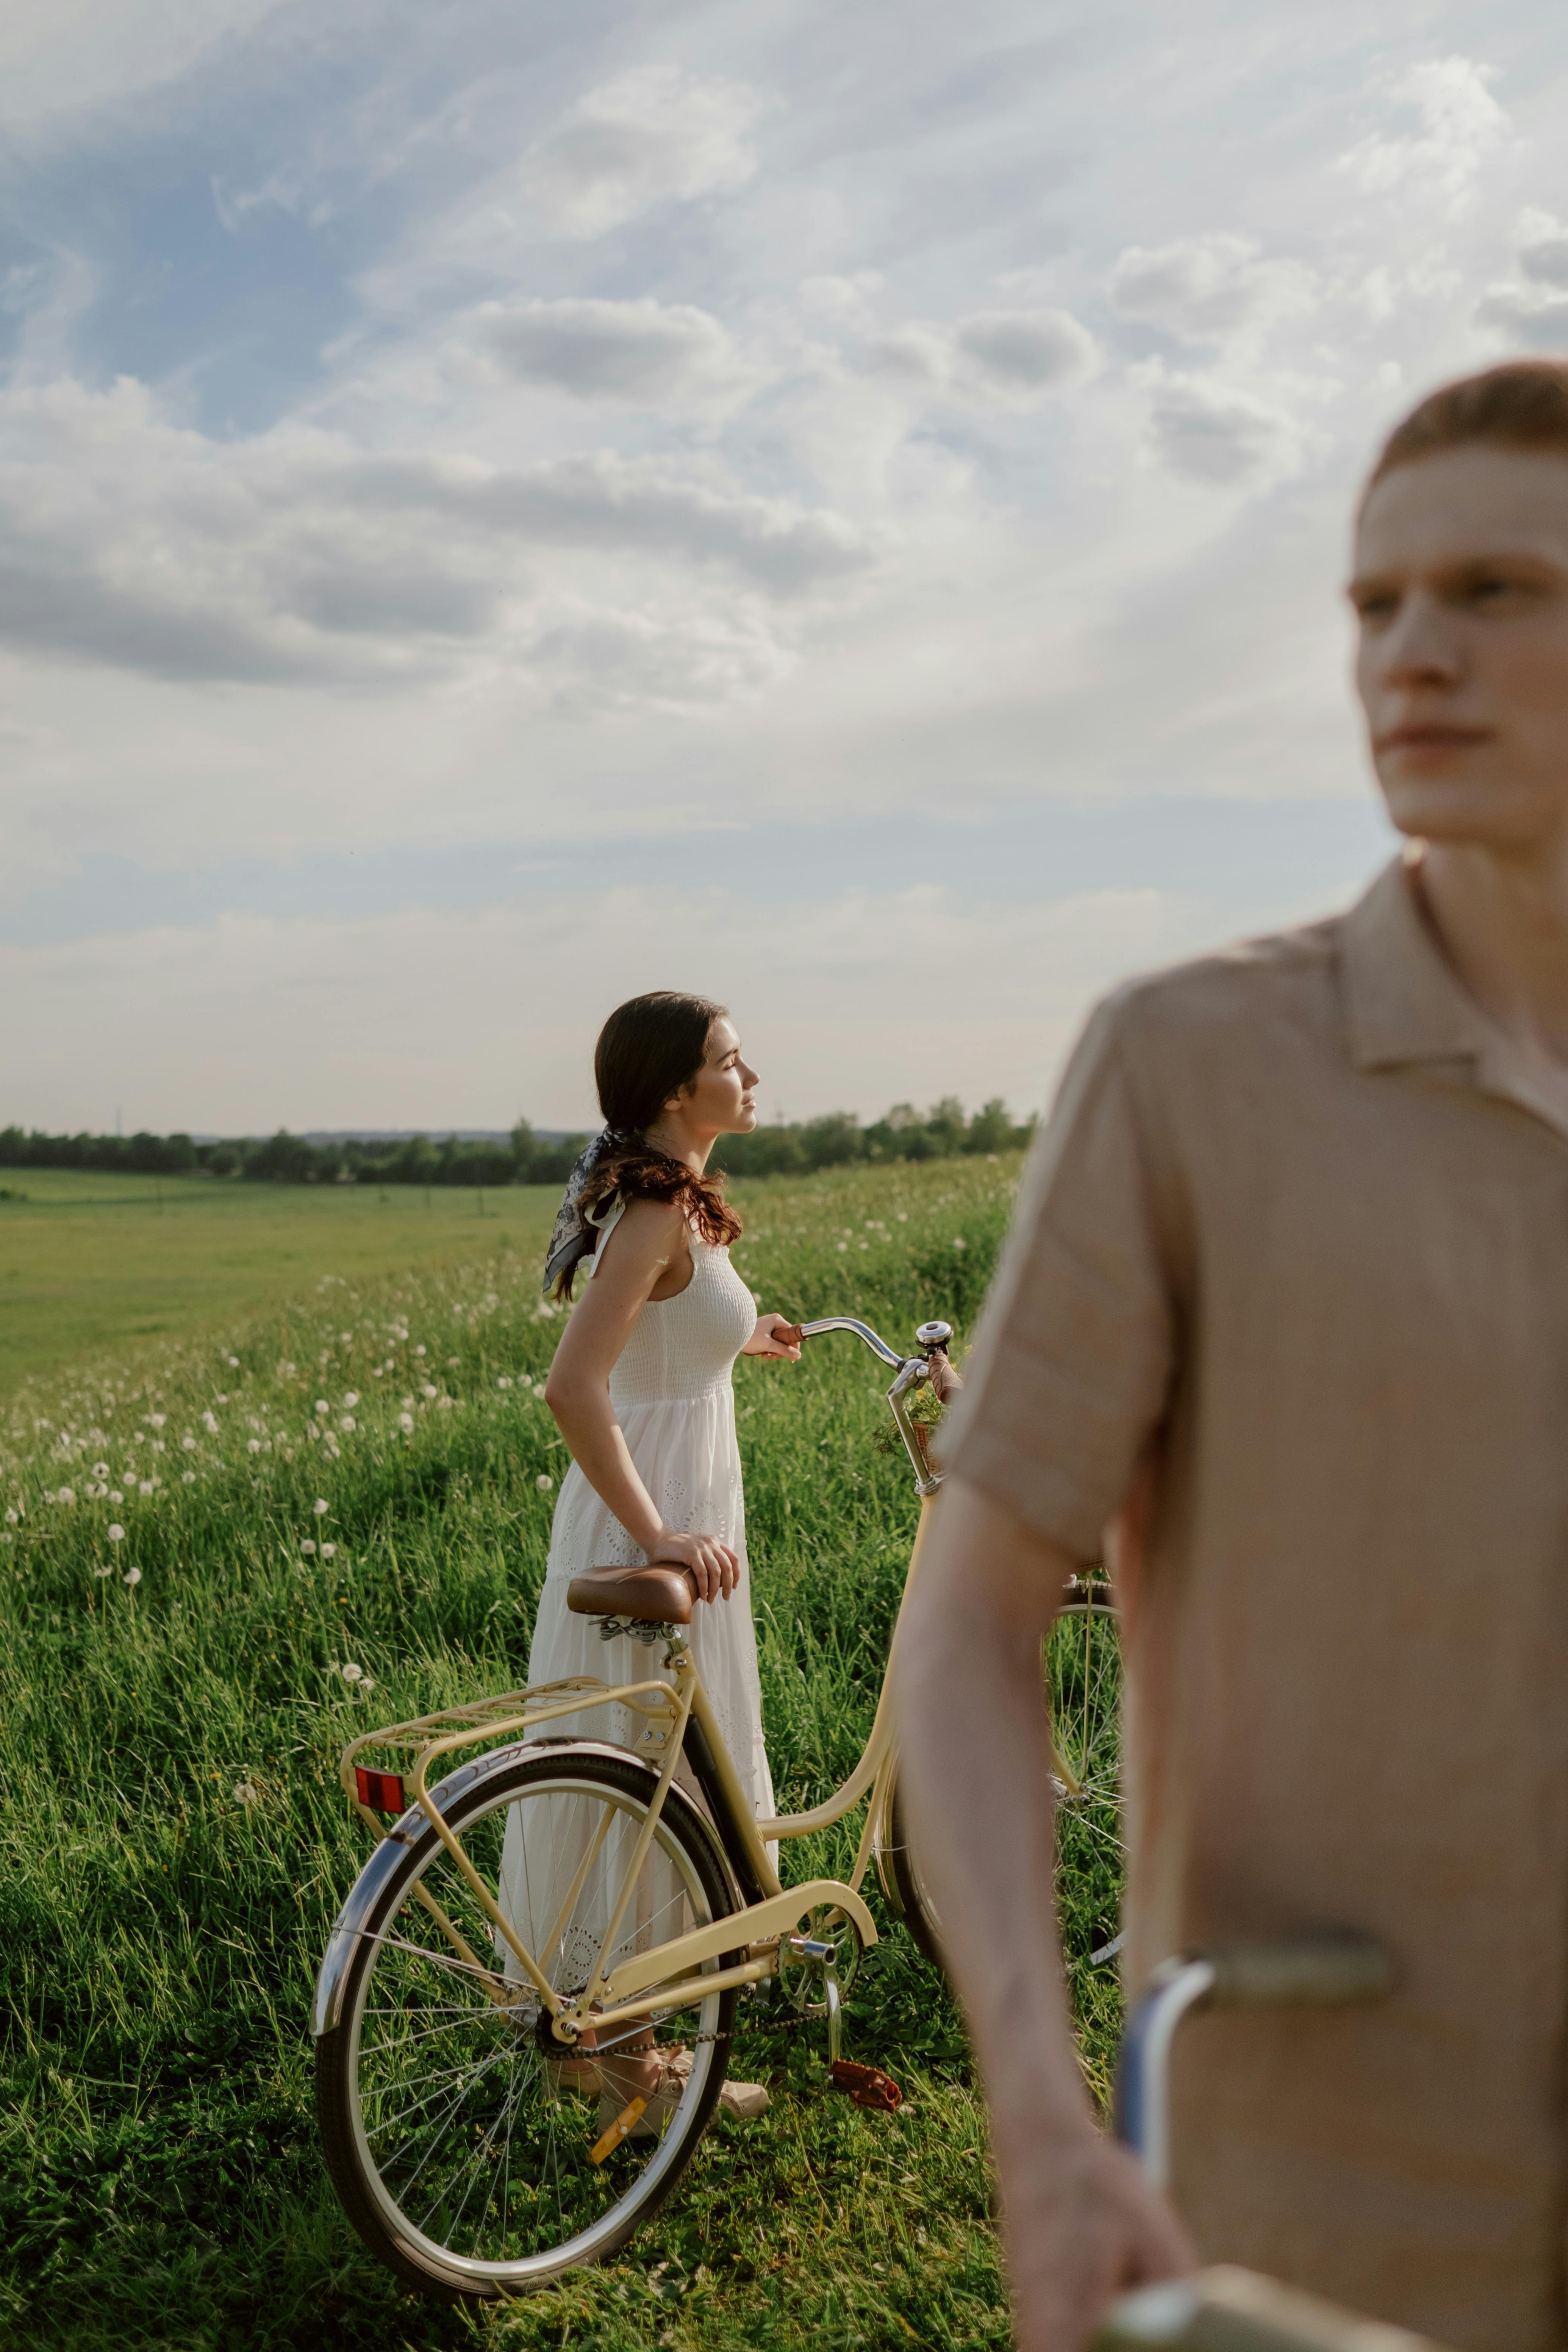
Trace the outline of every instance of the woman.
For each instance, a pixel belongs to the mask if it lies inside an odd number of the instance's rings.
[[[546,1383],[546,1400],[574,1457],[559,1496],[528,1668],[531,1686],[584,1674],[614,1684],[646,1679],[649,1654],[627,1635],[604,1642],[597,1621],[571,1614],[565,1603],[570,1578],[589,1567],[672,1560],[690,1570],[699,1601],[688,1638],[744,1790],[760,1817],[775,1810],[763,1735],[731,1371],[738,1353],[797,1361],[800,1332],[778,1314],[761,1314],[727,1255],[741,1223],[705,1168],[717,1138],[754,1129],[757,1073],[746,1064],[727,1012],[704,998],[660,991],[623,1003],[606,1021],[595,1048],[595,1081],[606,1128],[574,1169],[547,1255],[545,1290],[570,1298],[578,1276],[590,1277],[562,1338]],[[638,1724],[628,1709],[601,1709],[552,1725],[552,1732],[634,1744]],[[502,1878],[510,1915],[521,1920],[522,1838],[515,1819],[509,1824]],[[729,2084],[726,2105],[758,2113],[765,2095]],[[616,2095],[632,2054],[615,2062]]]

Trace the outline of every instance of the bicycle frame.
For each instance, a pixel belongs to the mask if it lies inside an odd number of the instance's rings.
[[[873,1858],[885,1843],[897,1759],[889,1690],[898,1622],[869,1738],[855,1769],[830,1798],[805,1811],[760,1820],[752,1813],[684,1634],[679,1627],[664,1626],[663,1676],[612,1686],[594,1677],[576,1677],[473,1703],[362,1734],[342,1751],[339,1777],[351,1803],[379,1838],[409,1837],[402,1823],[384,1824],[362,1789],[360,1759],[371,1750],[407,1752],[413,1806],[433,1828],[496,1933],[518,1963],[563,2044],[701,1999],[727,1987],[758,1982],[778,1973],[781,1944],[807,1915],[826,1910],[849,1921],[867,1948],[879,1939],[859,1889]],[[626,1706],[645,1719],[636,1750],[658,1774],[588,1984],[574,1996],[552,1988],[446,1821],[430,1781],[431,1767],[480,1743],[530,1736],[552,1722],[610,1706]],[[706,1747],[725,1850],[742,1856],[758,1899],[749,1901],[731,1864],[742,1909],[605,1969],[604,1963],[653,1837],[690,1729]],[[946,1324],[927,1324],[916,1334],[926,1353],[900,1359],[868,1325],[837,1316],[801,1326],[804,1339],[850,1330],[896,1371],[888,1397],[913,1471],[921,1507],[903,1596],[917,1573],[932,1500],[942,1483],[904,1401],[930,1375],[931,1359],[952,1336]],[[815,1879],[784,1889],[767,1849],[770,1842],[802,1837],[843,1819],[869,1792],[870,1800],[849,1880]],[[514,2004],[518,1988],[480,1958],[436,1900],[421,1885],[415,1892],[441,1933],[500,2008]],[[335,1931],[318,1990],[314,2031],[326,2031],[335,2016],[332,1958]],[[738,1932],[746,1937],[744,1956],[713,1970],[703,1966],[735,1952]],[[597,1847],[584,1857],[563,1910],[570,1908]],[[402,1773],[377,1775],[404,1795]]]

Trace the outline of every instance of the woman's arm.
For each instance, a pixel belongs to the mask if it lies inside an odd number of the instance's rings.
[[[673,1561],[691,1569],[700,1599],[727,1598],[739,1578],[735,1552],[714,1538],[677,1532],[664,1524],[637,1472],[608,1398],[608,1377],[643,1307],[685,1245],[681,1212],[675,1203],[632,1202],[601,1248],[601,1261],[575,1307],[556,1351],[546,1383],[545,1400],[577,1465],[606,1507],[649,1559]]]

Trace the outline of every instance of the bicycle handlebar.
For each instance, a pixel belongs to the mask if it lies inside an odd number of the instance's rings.
[[[852,1331],[879,1356],[885,1364],[895,1370],[902,1370],[903,1360],[868,1324],[849,1317],[831,1317],[799,1325],[802,1340],[837,1330]]]

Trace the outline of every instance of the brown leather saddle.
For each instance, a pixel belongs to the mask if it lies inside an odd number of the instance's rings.
[[[595,1566],[570,1579],[566,1601],[570,1612],[586,1616],[622,1617],[637,1622],[685,1625],[690,1622],[696,1590],[689,1570],[673,1562],[653,1562],[642,1567]]]

